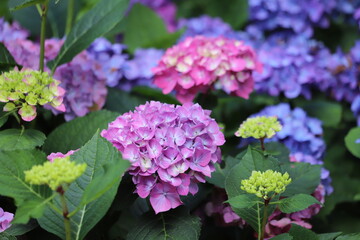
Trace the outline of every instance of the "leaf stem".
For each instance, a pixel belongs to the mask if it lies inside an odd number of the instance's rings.
[[[70,219],[68,215],[69,215],[69,211],[67,206],[66,201],[64,194],[65,192],[62,186],[60,186],[56,191],[59,193],[62,207],[62,213],[64,221],[65,231],[65,239],[67,240],[71,240],[71,228]]]
[[[75,1],[73,0],[68,0],[67,17],[66,24],[65,35],[68,35],[71,30],[73,22],[74,15],[74,11]]]
[[[267,222],[268,215],[268,211],[267,211],[269,203],[269,200],[264,200],[264,204],[263,217],[262,221],[261,228],[260,240],[264,240],[265,231],[265,227]]]
[[[45,0],[45,1],[41,8],[41,25],[40,44],[40,54],[39,65],[39,69],[42,73],[44,70],[44,65],[45,47],[46,28],[46,24],[47,14],[48,10],[49,0]]]
[[[260,139],[261,147],[262,151],[265,151],[264,139],[266,138],[260,138],[259,141]]]

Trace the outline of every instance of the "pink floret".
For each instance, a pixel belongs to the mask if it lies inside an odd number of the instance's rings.
[[[7,212],[5,212],[1,207],[0,210],[0,233],[6,230],[7,229],[12,225],[10,224],[13,219],[14,215],[14,214]]]

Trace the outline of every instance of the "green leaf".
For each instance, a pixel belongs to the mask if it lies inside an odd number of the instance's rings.
[[[229,156],[224,160],[225,164],[225,166],[223,169],[217,162],[215,165],[215,173],[214,171],[211,175],[211,178],[207,178],[207,182],[211,183],[221,188],[225,188],[225,180],[227,175],[230,171],[232,167],[239,163],[239,158],[234,158],[230,156]]]
[[[18,150],[14,151],[0,151],[0,183],[1,195],[14,198],[18,208],[15,215],[14,223],[27,223],[31,216],[36,217],[41,216],[41,208],[33,209],[26,204],[32,201],[36,201],[36,204],[43,204],[46,198],[50,196],[51,190],[46,186],[31,185],[25,181],[24,171],[31,169],[33,165],[37,165],[43,163],[46,159],[45,155],[41,152],[36,150]],[[31,206],[34,207],[35,203]],[[30,201],[25,203],[24,201]]]
[[[77,179],[74,183],[69,186],[65,193],[65,197],[67,202],[70,213],[76,209],[80,209],[71,218],[71,231],[72,239],[78,240],[83,239],[90,230],[95,226],[97,222],[101,220],[108,210],[116,194],[122,172],[119,173],[117,182],[107,191],[100,197],[88,204],[81,205],[82,197],[87,187],[93,181],[103,175],[104,165],[108,164],[112,164],[119,161],[123,161],[119,151],[111,145],[112,144],[100,136],[98,132],[96,132],[89,142],[84,145],[80,150],[74,153],[71,157],[72,160],[78,163],[86,163],[87,167],[84,174]],[[41,227],[50,232],[64,239],[65,238],[63,217],[47,206],[43,217],[38,220]],[[55,205],[59,207],[62,206],[58,197],[55,200]],[[98,194],[102,191],[100,188],[96,194]],[[108,186],[104,186],[106,189]]]
[[[2,232],[1,234],[0,232],[0,240],[17,240],[17,238],[15,236],[11,235],[10,234],[6,232]]]
[[[104,110],[103,110],[101,111],[93,112],[86,116],[77,118],[69,122],[64,123],[51,132],[44,144],[43,148],[46,153],[49,154],[53,152],[60,152],[65,153],[71,150],[77,149],[81,147],[91,139],[98,129],[102,130],[108,127],[108,123],[114,120],[114,119],[120,114]]]
[[[292,224],[289,233],[293,238],[293,240],[319,240],[319,237],[313,232],[312,231],[295,224]]]
[[[201,225],[200,220],[197,216],[192,216],[183,208],[179,208],[163,213],[157,215],[149,214],[142,216],[137,226],[130,230],[129,234],[127,236],[126,240],[166,240],[170,239],[179,240],[195,240],[199,239],[200,235],[200,231]]]
[[[38,226],[36,220],[32,220],[26,224],[16,224],[12,223],[11,227],[5,231],[11,235],[16,236],[23,235],[28,232],[32,230]]]
[[[313,196],[305,194],[297,194],[290,197],[282,199],[278,201],[277,200],[277,205],[282,212],[285,213],[291,213],[303,210],[311,205],[316,204],[321,204],[318,200],[313,197]]]
[[[14,11],[22,9],[28,7],[45,2],[45,0],[11,0],[9,5],[10,9],[10,11]]]
[[[43,145],[44,141],[45,141],[46,137],[42,132],[32,129],[24,130],[22,133],[22,130],[18,129],[8,129],[6,130],[0,131],[0,150],[12,150],[31,149],[35,148],[35,147]]]
[[[318,236],[319,240],[333,240],[335,239],[343,233],[341,232],[336,232],[334,233],[330,233],[318,234]]]
[[[115,111],[122,114],[123,113],[134,110],[134,108],[138,106],[139,105],[146,103],[147,99],[142,97],[134,96],[127,92],[114,88],[108,88],[108,93],[105,108],[112,111]]]
[[[148,100],[160,101],[160,102],[164,103],[180,105],[180,104],[177,99],[173,96],[168,94],[163,94],[161,90],[149,87],[143,86],[137,86],[132,89],[133,94],[134,93],[139,94],[143,97],[144,97]]]
[[[124,35],[124,44],[126,44],[130,52],[134,52],[138,48],[148,48],[152,47],[157,48],[166,48],[170,47],[174,45],[183,32],[181,30],[173,33],[169,33],[166,28],[166,26],[162,19],[151,9],[141,4],[134,4],[129,14],[126,19],[126,23]]]
[[[92,180],[90,184],[86,187],[82,197],[81,205],[85,205],[95,200],[100,197],[110,189],[115,185],[113,184],[118,184],[118,183],[122,176],[128,168],[130,166],[130,162],[126,160],[121,159],[121,160],[111,163],[107,164],[103,166],[103,172],[93,180]]]
[[[7,122],[8,118],[8,113],[6,112],[2,112],[4,111],[0,112],[0,127],[1,127]],[[1,110],[3,106],[4,105],[1,105]]]
[[[359,158],[360,158],[360,127],[355,127],[357,128],[352,128],[346,136],[345,139],[345,144],[348,150],[355,156]]]
[[[242,194],[225,201],[227,202],[233,207],[238,209],[245,208],[249,208],[253,206],[258,202],[260,201],[260,199],[254,195],[250,194]]]
[[[351,234],[343,235],[338,237],[338,238],[335,239],[337,240],[359,240],[360,238],[360,233],[353,233]]]
[[[0,42],[0,73],[2,73],[8,71],[12,69],[16,66],[18,66],[20,67],[16,62],[12,56],[3,43]]]
[[[37,198],[32,197],[31,199],[23,201],[16,203],[19,205],[18,206],[15,217],[13,221],[13,223],[25,224],[29,222],[30,218],[35,218],[35,219],[39,218],[43,216],[46,205],[48,204],[53,197],[50,197],[46,199],[37,197]]]
[[[333,102],[331,102],[320,100],[316,100],[309,102],[310,101],[305,101],[301,104],[299,104],[310,116],[315,117],[321,120],[322,121],[324,126],[329,127],[337,127],[341,120],[342,116],[342,108],[341,104]]]
[[[269,143],[265,143],[266,154],[269,154],[275,157],[282,163],[289,163],[289,158],[290,152],[288,148],[283,144],[278,142],[267,142]]]
[[[128,0],[102,0],[92,9],[88,12],[77,22],[76,22],[71,31],[68,35],[57,57],[52,61],[48,63],[49,68],[54,72],[57,67],[62,64],[70,61],[79,53],[83,50],[87,48],[95,39],[105,34],[114,28],[122,19],[124,15],[128,5]]]
[[[294,238],[288,233],[285,233],[278,235],[270,239],[273,240],[291,240]]]
[[[286,188],[285,192],[280,195],[284,196],[291,196],[300,193],[308,194],[312,194],[320,182],[321,172],[321,165],[312,165],[308,163],[294,162],[296,163],[292,163],[286,164],[281,166],[283,172],[288,172],[292,181]]]

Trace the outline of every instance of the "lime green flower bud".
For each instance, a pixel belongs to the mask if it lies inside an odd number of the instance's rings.
[[[285,191],[287,185],[291,183],[291,179],[288,173],[281,174],[281,173],[272,170],[268,170],[264,172],[257,171],[253,171],[249,179],[241,180],[241,189],[251,194],[255,194],[257,197],[262,198],[266,200],[269,199],[269,194],[272,193],[279,194]]]
[[[276,117],[259,116],[259,117],[248,118],[248,119],[241,124],[239,130],[234,134],[239,137],[246,138],[252,137],[258,139],[270,138],[275,135],[275,133],[280,131],[282,128],[281,124],[279,122]]]
[[[14,103],[10,102],[8,104],[7,102],[3,108],[3,112],[4,111],[8,112],[14,110],[16,107]]]
[[[62,158],[56,158],[51,162],[46,162],[42,165],[38,165],[34,166],[29,170],[25,172],[25,181],[31,183],[29,184],[41,185],[45,184],[49,186],[54,192],[56,189],[64,184],[69,184],[74,181],[84,173],[87,166],[85,163],[81,164],[77,164],[74,162],[70,161],[70,156]]]

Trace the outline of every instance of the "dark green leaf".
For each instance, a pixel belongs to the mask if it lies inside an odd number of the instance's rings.
[[[92,180],[90,184],[86,187],[84,192],[82,198],[81,204],[84,205],[89,203],[95,200],[100,197],[110,189],[115,185],[113,184],[119,184],[122,175],[123,175],[130,165],[129,161],[121,159],[115,162],[110,163],[103,166],[103,172],[98,176]]]
[[[319,240],[332,240],[337,239],[335,238],[339,236],[343,233],[339,232],[334,232],[336,233],[330,233],[318,234],[318,236]]]
[[[345,143],[348,150],[355,156],[359,158],[360,158],[360,127],[355,127],[357,128],[352,128],[346,136],[345,139]]]
[[[34,218],[36,219],[42,217],[43,214],[46,206],[52,198],[45,199],[43,198],[38,198],[32,197],[31,199],[23,201],[16,203],[19,205],[18,206],[15,217],[13,221],[13,223],[25,224],[29,222],[30,218]]]
[[[359,240],[360,238],[360,233],[353,233],[351,234],[343,235],[336,238],[336,240]]]
[[[8,115],[7,114],[9,113],[5,112],[1,112],[0,115],[0,127],[1,127],[6,123],[8,119]],[[1,110],[3,106],[4,105],[1,105]]]
[[[221,188],[225,188],[225,180],[227,175],[233,166],[234,166],[239,163],[239,158],[234,158],[230,156],[224,160],[225,164],[225,168],[221,168],[220,164],[216,163],[215,166],[216,171],[211,174],[211,178],[207,178],[207,182],[211,183]]]
[[[77,22],[76,22],[71,31],[68,35],[62,47],[58,56],[52,61],[48,63],[49,68],[54,72],[57,67],[62,64],[70,61],[79,53],[83,50],[87,48],[95,39],[105,34],[114,28],[122,19],[125,13],[128,4],[128,0],[102,0],[92,9],[88,12]]]
[[[167,48],[172,46],[182,34],[182,31],[178,31],[173,33],[168,33],[166,26],[162,19],[153,11],[147,7],[140,4],[135,4],[132,8],[129,14],[126,19],[126,23],[124,35],[124,42],[127,46],[130,52],[134,52],[138,48],[148,48],[152,47],[159,48]]]
[[[289,233],[293,238],[293,240],[319,240],[319,237],[313,232],[312,231],[295,224],[292,224]]]
[[[230,198],[230,199],[225,202],[227,202],[234,208],[240,209],[243,208],[249,208],[253,206],[262,199],[259,199],[259,198],[252,194],[243,194],[239,195],[235,196],[237,197]]]
[[[319,100],[315,100],[310,102],[305,100],[304,104],[300,104],[300,105],[310,116],[315,117],[321,120],[322,121],[324,126],[331,127],[337,127],[341,120],[342,116],[342,108],[341,104],[337,103]]]
[[[18,129],[8,129],[6,130],[0,131],[0,150],[13,150],[28,149],[32,149],[43,144],[46,138],[46,137],[42,132],[32,129],[24,130],[22,133],[22,130]]]
[[[318,200],[313,197],[313,196],[305,194],[297,194],[290,197],[282,199],[278,201],[277,205],[282,212],[285,213],[290,213],[300,211],[314,204],[321,204]]]
[[[285,163],[289,163],[289,155],[290,153],[288,148],[284,145],[278,142],[267,142],[269,143],[265,143],[266,154],[269,154],[277,158],[280,162]]]
[[[295,194],[301,193],[308,194],[312,194],[320,182],[321,172],[321,165],[312,165],[308,163],[302,163],[291,163],[282,165],[282,172],[288,172],[292,181],[286,188],[285,192],[280,195],[285,196],[291,196]]]
[[[20,10],[21,9],[32,6],[38,4],[44,3],[46,1],[44,0],[11,0],[9,5],[10,9],[10,11]]]
[[[156,215],[150,214],[144,215],[139,222],[138,225],[131,229],[126,239],[129,240],[166,240],[170,239],[179,240],[195,240],[199,239],[200,235],[200,229],[201,225],[199,217],[189,215],[189,213],[183,208],[177,208],[177,209]]]
[[[6,232],[2,232],[1,234],[0,232],[0,240],[17,240],[17,238],[15,236],[11,235],[10,234]]]
[[[87,142],[88,142],[98,129],[102,130],[103,129],[107,128],[109,122],[113,121],[113,120],[120,114],[104,110],[103,110],[101,111],[93,112],[86,116],[77,118],[69,122],[63,124],[56,128],[48,137],[45,143],[43,148],[45,152],[49,154],[53,152],[60,152],[65,153],[70,150],[74,150],[79,148],[83,146]]]
[[[112,164],[119,161],[123,161],[118,150],[112,146],[112,144],[100,136],[97,131],[90,141],[78,151],[74,153],[71,157],[72,160],[78,163],[86,163],[87,167],[83,175],[82,175],[73,183],[69,187],[65,193],[65,197],[68,204],[69,212],[79,209],[71,218],[71,223],[72,239],[83,239],[86,235],[107,212],[116,194],[122,173],[120,171],[119,173],[117,182],[106,192],[100,197],[88,204],[81,205],[82,196],[87,186],[94,180],[103,175],[104,170],[103,166],[107,164]],[[43,217],[39,219],[40,226],[50,232],[62,238],[65,238],[63,217],[47,206]],[[55,205],[59,207],[61,206],[59,198],[55,198]],[[103,193],[101,188],[95,194]],[[104,186],[102,187],[106,188],[109,186]]]
[[[143,86],[137,86],[132,89],[132,92],[139,94],[143,97],[146,97],[147,100],[150,100],[159,101],[163,103],[174,104],[180,105],[180,103],[178,101],[174,96],[167,94],[166,95],[161,92],[161,90]]]
[[[112,111],[115,111],[122,114],[123,113],[134,110],[135,107],[142,104],[146,103],[147,99],[142,97],[133,96],[127,92],[117,89],[113,88],[109,88],[108,90],[108,94],[106,102],[105,108]]]
[[[12,224],[10,228],[6,230],[6,232],[14,236],[17,236],[22,235],[32,230],[38,226],[36,220],[32,220],[25,224]]]
[[[10,53],[4,45],[4,44],[0,42],[0,73],[2,73],[8,71],[12,69],[16,66],[19,66],[14,59]]]
[[[273,240],[292,240],[293,238],[290,234],[286,233],[285,233],[278,235],[270,239]]]

